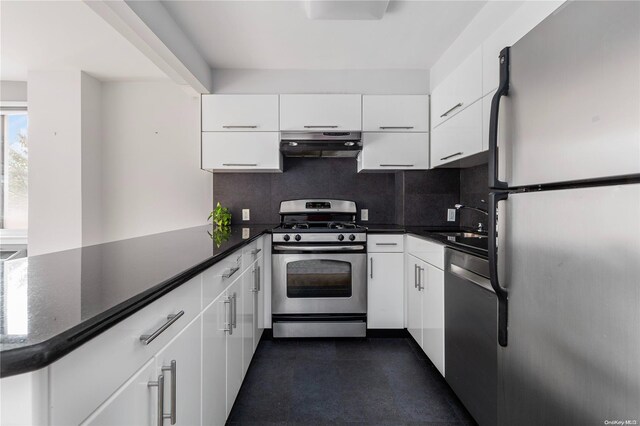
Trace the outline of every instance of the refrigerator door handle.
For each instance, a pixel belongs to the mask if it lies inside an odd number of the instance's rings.
[[[500,53],[499,57],[500,65],[500,82],[498,88],[491,101],[489,132],[489,148],[488,165],[489,187],[496,189],[508,189],[508,183],[498,179],[498,151],[497,147],[498,141],[498,121],[500,101],[502,96],[508,96],[509,92],[509,57],[510,47],[505,47]]]
[[[490,283],[498,299],[498,342],[500,346],[506,347],[508,342],[508,291],[500,285],[498,277],[497,259],[497,211],[498,203],[508,198],[508,192],[491,192],[489,195],[489,214],[488,227],[489,225],[488,252],[490,279]]]

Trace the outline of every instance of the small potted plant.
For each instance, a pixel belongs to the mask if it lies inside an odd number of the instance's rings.
[[[221,206],[220,202],[218,202],[215,209],[209,214],[208,220],[212,220],[215,225],[213,233],[209,232],[209,234],[216,244],[218,248],[231,237],[231,214],[228,208]]]

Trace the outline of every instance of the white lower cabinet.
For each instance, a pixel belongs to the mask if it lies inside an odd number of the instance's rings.
[[[264,256],[260,256],[254,266],[255,281],[254,288],[255,290],[253,294],[254,298],[253,310],[253,324],[254,328],[253,335],[253,351],[255,352],[265,327],[264,321],[265,309],[264,277],[265,271],[264,264],[265,260]]]
[[[382,329],[402,329],[404,313],[403,283],[404,257],[403,253],[369,253],[369,273],[367,294],[368,302],[367,328]]]
[[[257,287],[256,260],[243,275],[242,280],[242,285],[241,289],[242,293],[241,299],[242,307],[238,315],[238,319],[239,323],[238,327],[242,329],[242,345],[243,349],[242,364],[242,378],[246,374],[254,352],[254,338],[255,330],[254,326],[256,289]]]
[[[444,354],[444,276],[443,265],[436,261],[437,265],[427,262],[409,253],[405,255],[405,280],[407,304],[407,329],[426,354],[443,376],[445,375]],[[443,250],[443,246],[423,240],[418,240],[415,245],[422,253],[433,254]],[[430,260],[437,260],[441,256],[429,256]],[[413,246],[410,242],[407,246]]]
[[[201,318],[200,316],[183,330],[163,349],[156,356],[156,374],[164,376],[164,394],[162,407],[166,424],[187,426],[200,424],[201,418],[201,359]]]
[[[157,392],[149,387],[149,383],[157,383],[157,377],[155,365],[155,360],[152,359],[143,367],[82,424],[94,426],[112,426],[117,425],[128,426],[157,424],[156,420]]]
[[[229,288],[228,293],[231,303],[230,307],[231,311],[231,321],[230,325],[232,332],[228,333],[226,341],[226,377],[227,381],[226,396],[226,417],[229,414],[242,383],[244,369],[243,354],[243,338],[242,333],[243,329],[238,320],[243,314],[243,284],[245,271]]]

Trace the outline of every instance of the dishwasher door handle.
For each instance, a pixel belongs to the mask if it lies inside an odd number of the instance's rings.
[[[452,274],[457,276],[465,280],[473,283],[485,289],[495,293],[494,289],[492,288],[490,280],[478,274],[454,264],[450,264],[449,270]]]

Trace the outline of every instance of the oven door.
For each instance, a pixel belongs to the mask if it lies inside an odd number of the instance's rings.
[[[366,278],[366,253],[324,253],[320,252],[302,253],[298,251],[294,253],[278,253],[273,255],[273,279],[272,310],[273,314],[366,314],[367,309]]]

